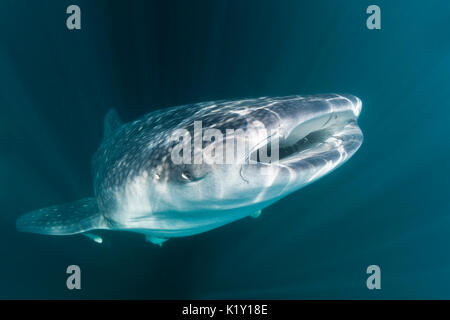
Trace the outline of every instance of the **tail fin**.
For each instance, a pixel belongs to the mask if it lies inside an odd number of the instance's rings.
[[[95,229],[105,229],[106,225],[103,217],[100,213],[98,208],[97,201],[93,198],[85,198],[78,201],[66,204],[45,208],[25,214],[17,219],[16,226],[19,231],[51,235],[67,235],[80,233]]]

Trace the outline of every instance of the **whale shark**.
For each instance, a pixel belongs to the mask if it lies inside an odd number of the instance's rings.
[[[49,235],[65,235],[82,234],[99,243],[103,242],[101,230],[137,232],[144,235],[146,240],[159,245],[171,238],[190,236],[211,230],[246,217],[258,217],[264,208],[326,175],[348,160],[361,146],[364,137],[357,123],[362,107],[361,99],[349,94],[321,94],[214,101],[197,103],[157,110],[129,123],[122,123],[116,110],[110,110],[105,117],[103,139],[92,160],[93,178],[93,196],[62,205],[56,205],[26,213],[17,219],[16,226],[19,231]],[[234,161],[222,161],[225,154],[234,156]],[[266,153],[265,159],[257,153],[264,149]],[[269,148],[273,157],[267,160]],[[207,134],[213,128],[216,135]],[[244,146],[239,153],[237,145]]]

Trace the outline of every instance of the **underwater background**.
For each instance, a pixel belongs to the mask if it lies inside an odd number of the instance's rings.
[[[0,298],[7,299],[188,299],[249,298],[260,299],[387,299],[450,298],[450,140],[449,136],[450,22],[450,1],[394,1],[206,0],[131,1],[95,0],[0,0]],[[265,209],[258,219],[248,218],[196,236],[169,240],[162,248],[145,242],[142,236],[124,232],[106,233],[102,246],[82,236],[53,237],[16,232],[15,219],[27,211],[92,196],[91,157],[102,139],[104,114],[112,107],[128,122],[152,110],[199,101],[298,94],[350,93],[362,98],[363,108],[359,123],[366,137],[360,150],[346,164],[320,180]],[[82,30],[70,31],[66,28],[66,8],[73,3],[82,8]],[[81,267],[82,291],[66,289],[66,267],[75,263]],[[381,290],[366,289],[366,268],[373,263],[381,267]],[[366,29],[366,8],[374,3],[381,8],[381,30]]]

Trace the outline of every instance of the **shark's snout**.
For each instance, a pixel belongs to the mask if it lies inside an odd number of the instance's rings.
[[[355,117],[359,117],[360,114],[362,109],[362,101],[357,97],[353,95],[348,94],[346,95],[342,95],[343,98],[348,99],[349,103],[351,106],[351,108],[355,116]]]

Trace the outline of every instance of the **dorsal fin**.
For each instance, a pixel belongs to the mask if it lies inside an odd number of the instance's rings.
[[[122,127],[122,122],[115,108],[109,110],[105,117],[104,122],[104,136],[103,138],[105,139],[112,135],[114,131],[116,131],[121,125]]]

